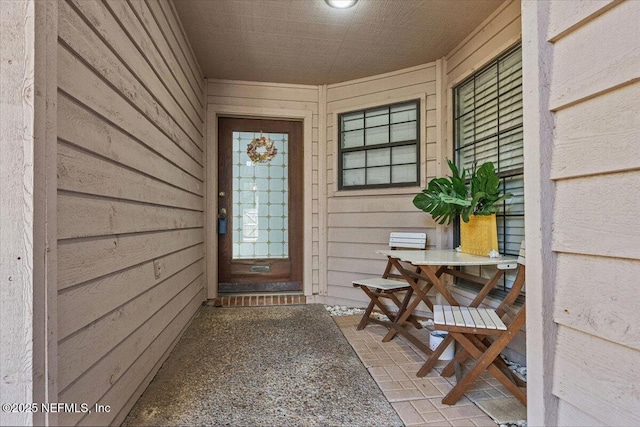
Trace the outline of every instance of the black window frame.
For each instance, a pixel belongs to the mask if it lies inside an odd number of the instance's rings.
[[[338,160],[337,164],[338,170],[338,190],[341,191],[411,187],[419,186],[421,181],[421,172],[420,168],[421,156],[421,131],[420,133],[422,119],[420,98],[410,100],[385,104],[367,108],[345,112],[338,114],[337,124],[338,130]],[[399,147],[402,146],[415,146],[416,150],[416,159],[415,163],[416,171],[416,180],[411,182],[393,183],[354,185],[345,186],[343,182],[343,154],[351,152],[364,152],[375,149]],[[412,123],[410,121],[391,123],[389,119],[388,124],[366,127],[366,112],[377,111],[387,108],[387,114],[390,118],[392,108],[396,106],[414,104],[416,113],[415,128],[416,139],[369,145],[366,144],[366,129],[372,129],[377,127],[388,126],[389,130],[389,135],[388,140],[391,141],[391,134],[392,124]],[[363,145],[357,147],[343,148],[343,135],[347,132],[358,131],[363,130]],[[358,114],[363,113],[364,126],[361,128],[348,130],[348,131],[343,130],[343,117]],[[365,174],[365,183],[367,178],[367,174],[366,155],[364,168]],[[394,165],[391,157],[389,166],[390,168]]]

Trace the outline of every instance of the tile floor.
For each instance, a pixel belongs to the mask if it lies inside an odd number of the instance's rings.
[[[333,318],[393,407],[407,426],[496,426],[495,422],[470,400],[512,397],[507,390],[489,374],[485,373],[469,392],[455,406],[443,405],[440,401],[455,383],[455,377],[447,378],[441,377],[439,373],[446,363],[441,361],[435,369],[422,379],[414,376],[426,358],[400,337],[394,338],[391,342],[383,343],[382,338],[388,330],[383,326],[370,324],[362,331],[355,330],[362,315],[332,317]],[[418,331],[427,342],[429,331],[425,328]]]

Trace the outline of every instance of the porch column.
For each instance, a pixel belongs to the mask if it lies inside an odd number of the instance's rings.
[[[0,348],[0,403],[28,404],[57,401],[56,378],[56,350],[57,346],[56,321],[56,112],[57,1],[53,0],[0,1],[0,4],[0,182]],[[55,414],[43,414],[38,405],[37,412],[23,407],[3,408],[0,417],[2,425],[55,425]]]
[[[552,250],[552,226],[551,215],[555,201],[555,188],[551,177],[551,156],[553,140],[553,118],[549,108],[550,66],[553,54],[551,44],[547,40],[550,2],[541,2],[534,0],[523,0],[522,5],[523,89],[524,105],[525,220],[527,259],[526,281],[527,286],[527,357],[528,373],[527,396],[528,403],[527,412],[528,424],[533,426],[548,425],[557,425],[558,399],[552,394],[555,344],[557,329],[553,314],[555,287],[555,256]]]

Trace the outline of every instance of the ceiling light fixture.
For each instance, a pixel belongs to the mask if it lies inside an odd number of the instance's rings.
[[[356,4],[358,0],[325,0],[326,3],[333,8],[342,9],[350,8]]]

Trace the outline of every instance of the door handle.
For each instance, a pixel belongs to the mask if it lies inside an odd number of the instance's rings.
[[[219,235],[223,235],[227,234],[228,222],[227,216],[227,212],[226,208],[221,208],[218,215],[218,233]]]

